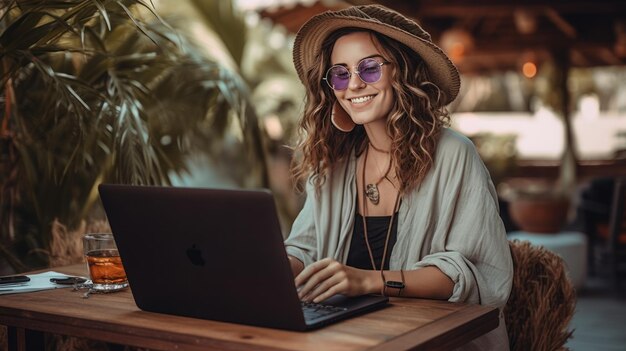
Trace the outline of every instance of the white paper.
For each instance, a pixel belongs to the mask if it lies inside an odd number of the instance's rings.
[[[53,271],[43,272],[44,273],[26,275],[30,278],[29,282],[10,284],[4,284],[0,285],[0,295],[9,294],[21,293],[45,290],[61,288],[66,288],[73,287],[73,285],[63,285],[54,283],[50,281],[50,278],[58,278],[71,277],[69,275]]]

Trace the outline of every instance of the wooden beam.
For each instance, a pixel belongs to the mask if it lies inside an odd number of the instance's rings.
[[[567,13],[601,14],[608,13],[614,14],[626,12],[626,2],[622,1],[562,1],[564,2],[554,1],[549,2],[543,1],[527,1],[523,3],[496,1],[487,1],[483,0],[470,2],[460,1],[451,1],[444,3],[425,1],[420,2],[417,14],[421,17],[454,17],[463,18],[471,15],[476,16],[507,16],[512,15],[515,10],[521,8],[531,12],[544,13],[547,7],[548,7],[562,14]],[[391,1],[382,1],[383,4]]]
[[[532,51],[536,62],[540,64],[550,58],[550,48],[545,48],[530,50],[519,48],[510,48],[500,48],[496,50],[481,50],[467,53],[462,60],[455,62],[461,72],[465,74],[489,72],[494,71],[512,70],[519,71],[523,56],[527,51]],[[571,63],[573,67],[581,67],[612,66],[626,65],[626,59],[619,59],[613,52],[607,48],[589,46],[583,49],[574,47],[569,50],[569,55],[571,59]]]
[[[318,1],[309,7],[301,4],[297,4],[292,7],[273,7],[260,11],[260,15],[265,18],[270,18],[275,23],[283,25],[290,33],[296,33],[304,23],[314,16],[328,10],[339,10],[350,6],[346,3],[338,2],[333,6],[327,6]]]
[[[624,60],[620,60],[616,54],[615,55],[614,51],[607,48],[602,48],[597,51],[599,57],[601,57],[607,64],[612,65],[622,65],[625,63]]]
[[[493,38],[495,37],[479,37],[474,39],[473,51],[486,51],[491,52],[530,49],[547,49],[556,47],[569,48],[575,48],[581,50],[597,50],[607,48],[612,49],[615,42],[602,40],[595,41],[587,40],[573,40],[565,38],[561,36],[546,35],[542,36],[532,35],[530,36],[512,36]]]
[[[577,34],[577,30],[555,10],[549,7],[545,11],[545,15],[566,35],[571,38],[576,38]]]

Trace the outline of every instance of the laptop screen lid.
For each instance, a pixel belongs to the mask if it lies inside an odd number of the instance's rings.
[[[100,196],[115,238],[137,306],[142,310],[207,319],[292,330],[307,330],[285,250],[273,198],[268,191],[235,190],[115,185],[101,184],[99,188]]]

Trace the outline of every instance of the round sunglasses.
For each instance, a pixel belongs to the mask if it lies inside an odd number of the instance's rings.
[[[380,62],[373,58],[364,58],[356,66],[356,70],[353,71],[365,84],[372,84],[378,82],[382,76],[382,66],[391,62]],[[348,68],[342,65],[333,65],[328,69],[324,78],[323,78],[331,88],[337,91],[342,91],[347,89],[352,75]]]

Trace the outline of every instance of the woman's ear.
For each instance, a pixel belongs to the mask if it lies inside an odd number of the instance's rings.
[[[349,115],[337,101],[335,101],[332,108],[331,117],[331,121],[334,126],[339,130],[346,133],[350,132],[355,128],[355,124]]]

